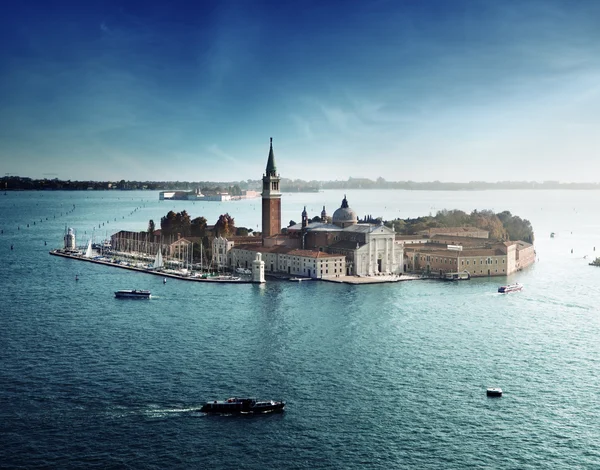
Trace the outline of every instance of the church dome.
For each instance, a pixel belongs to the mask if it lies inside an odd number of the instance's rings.
[[[357,216],[355,212],[349,207],[346,197],[344,197],[341,207],[336,210],[333,214],[332,223],[339,226],[343,228],[349,225],[356,224],[357,222]]]

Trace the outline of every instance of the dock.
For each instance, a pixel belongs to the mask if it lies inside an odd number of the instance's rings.
[[[143,268],[120,263],[113,259],[109,261],[102,259],[88,258],[81,254],[77,254],[60,250],[53,250],[49,252],[50,255],[82,261],[129,270],[163,277],[195,282],[221,283],[242,284],[248,284],[252,283],[252,279],[236,278],[228,278],[229,276],[220,276],[208,277],[194,276],[179,274],[162,270],[156,270],[148,268]]]

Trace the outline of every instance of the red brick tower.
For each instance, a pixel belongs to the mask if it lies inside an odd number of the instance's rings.
[[[281,227],[281,203],[280,178],[277,172],[275,164],[272,142],[272,137],[270,140],[270,149],[266,168],[266,172],[263,176],[262,207],[262,231],[263,245],[266,238],[280,233]]]

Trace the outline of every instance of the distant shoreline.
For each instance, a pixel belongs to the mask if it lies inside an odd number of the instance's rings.
[[[526,191],[553,190],[588,191],[600,190],[600,184],[578,185],[565,184],[560,186],[548,187],[542,185],[534,186],[524,186],[506,187],[500,186],[478,187],[469,188],[435,187],[365,187],[344,186],[332,188],[327,187],[317,191],[313,190],[290,190],[282,187],[281,192],[290,194],[301,193],[309,194],[322,192],[328,190],[386,190],[409,191],[443,191],[462,192],[493,191],[497,190],[504,191]],[[46,188],[37,187],[33,188],[10,188],[0,189],[0,193],[32,191],[87,191],[120,192],[143,191],[154,192],[164,190],[178,190],[176,189],[162,188],[158,189],[138,188],[91,188],[93,189],[74,187],[52,188]]]
[[[317,193],[324,190],[350,190],[359,189],[386,190],[390,189],[420,191],[471,191],[494,190],[600,190],[600,182],[590,183],[568,183],[556,181],[500,181],[496,182],[474,181],[460,183],[435,181],[425,182],[403,181],[388,181],[382,178],[375,180],[364,178],[351,178],[341,181],[309,181],[281,178],[281,193]],[[262,180],[249,180],[236,182],[154,181],[107,181],[44,179],[15,176],[0,177],[0,191],[41,190],[129,191],[134,190],[165,191],[195,191],[201,189],[204,194],[215,192],[227,192],[233,196],[241,195],[244,190],[260,192],[262,188]]]

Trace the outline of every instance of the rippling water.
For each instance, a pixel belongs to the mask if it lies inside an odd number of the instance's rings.
[[[229,203],[158,202],[156,192],[27,192],[0,194],[1,311],[0,324],[0,467],[13,468],[346,468],[598,468],[600,464],[600,407],[598,396],[600,270],[586,264],[600,246],[599,193],[582,191],[449,192],[349,191],[349,203],[359,213],[397,217],[418,216],[444,208],[509,210],[531,221],[536,231],[537,265],[508,279],[525,284],[523,292],[506,296],[494,293],[502,279],[478,279],[456,284],[421,281],[369,286],[349,286],[317,282],[299,283],[270,282],[265,285],[213,285],[171,281],[164,285],[158,277],[49,256],[48,250],[60,245],[65,224],[77,228],[82,245],[93,230],[102,236],[121,229],[144,230],[150,217],[157,222],[170,208],[208,217],[210,223],[227,210],[239,224],[253,227],[260,222],[260,200]],[[193,411],[206,401],[235,395],[282,399],[289,403],[284,413],[255,417],[209,416]],[[284,195],[284,218],[297,218],[305,203],[316,214],[324,203],[331,214],[344,194],[333,192]],[[114,300],[113,291],[125,288],[150,289],[155,297],[149,301]],[[500,399],[487,399],[484,388],[501,385],[506,395]]]

